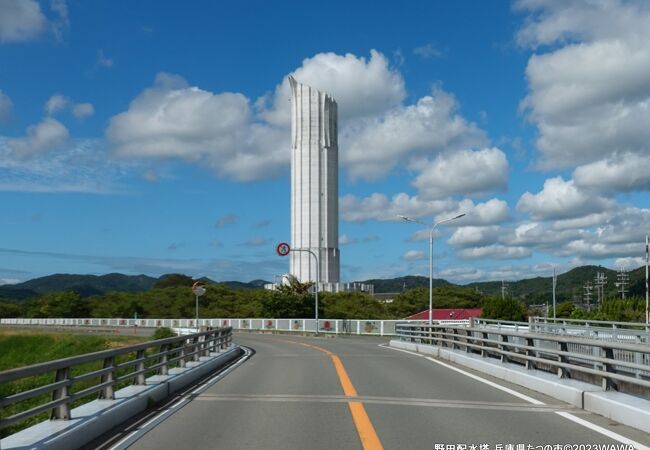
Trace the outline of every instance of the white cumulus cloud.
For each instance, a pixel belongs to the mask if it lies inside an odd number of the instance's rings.
[[[369,220],[388,221],[393,221],[400,220],[397,216],[402,215],[414,218],[427,217],[452,208],[454,204],[450,199],[443,200],[425,201],[416,196],[410,196],[405,193],[401,193],[394,195],[390,200],[386,195],[379,193],[374,193],[368,197],[362,198],[349,194],[340,198],[339,203],[339,208],[342,220],[353,222],[364,222]]]
[[[419,191],[421,196],[425,198],[443,198],[455,195],[483,194],[490,191],[506,189],[508,180],[508,162],[505,154],[497,148],[487,148],[479,151],[461,150],[455,152],[442,154],[422,169],[422,173],[416,177],[413,184]]]
[[[497,259],[501,260],[512,259],[521,259],[529,257],[532,253],[530,249],[523,247],[512,247],[496,244],[487,246],[466,248],[459,251],[458,256],[463,259]]]
[[[402,255],[402,259],[409,261],[411,261],[422,260],[426,258],[423,251],[410,250],[408,251]]]
[[[343,55],[332,53],[320,53],[303,61],[301,67],[290,73],[297,81],[329,94],[337,101],[340,120],[377,115],[392,107],[400,104],[406,95],[404,81],[400,73],[390,67],[388,59],[381,53],[371,49],[370,58],[359,57],[350,53]],[[273,96],[260,99],[257,106],[262,109],[261,115],[272,124],[289,126],[290,122],[290,101],[291,95],[287,77],[276,88]]]
[[[614,207],[615,203],[611,200],[584,192],[577,188],[572,180],[566,181],[559,176],[545,181],[543,190],[536,194],[527,192],[522,195],[517,205],[519,211],[530,213],[534,220],[570,219],[584,216],[593,213],[599,213]]]
[[[113,117],[106,133],[118,155],[136,157],[177,158],[207,166],[221,176],[242,181],[273,176],[289,163],[288,132],[253,121],[249,99],[238,93],[223,93],[215,94],[189,85],[180,77],[162,73],[157,76],[153,87],[147,89],[132,101],[128,110]]]
[[[416,104],[398,106],[377,117],[362,119],[350,124],[341,130],[341,141],[345,151],[340,155],[350,178],[372,180],[383,177],[399,163],[421,163],[421,158],[438,152],[458,150],[475,147],[481,147],[488,142],[484,132],[457,113],[458,103],[452,95],[439,89],[434,89],[431,95],[420,98]]]
[[[572,178],[577,186],[611,193],[637,191],[645,191],[650,190],[650,171],[647,167],[648,157],[640,154],[631,153],[627,153],[622,155],[617,155],[575,168]]]
[[[80,103],[73,106],[72,112],[75,117],[80,120],[91,116],[94,114],[94,106],[90,103]]]
[[[544,168],[562,168],[592,163],[615,154],[636,154],[642,157],[650,156],[650,128],[645,126],[650,120],[650,48],[647,43],[650,38],[650,3],[642,1],[605,0],[594,2],[524,0],[517,2],[516,8],[528,14],[525,24],[518,33],[519,44],[539,50],[529,60],[526,71],[529,92],[521,105],[539,131],[537,147],[541,154],[539,165]],[[636,188],[622,185],[621,190]],[[612,188],[618,188],[614,182]]]
[[[58,121],[50,117],[47,117],[37,124],[27,128],[26,136],[22,138],[12,139],[8,140],[7,145],[12,155],[17,158],[25,158],[51,150],[60,146],[66,142],[69,136],[68,131],[65,126]]]
[[[459,202],[455,209],[446,211],[436,216],[436,221],[443,220],[449,217],[453,217],[459,214],[465,214],[465,216],[455,221],[449,223],[449,225],[466,226],[481,226],[501,224],[510,220],[510,216],[507,201],[494,198],[485,202],[476,204],[471,199],[465,199]]]
[[[3,0],[0,4],[0,42],[13,42],[26,41],[36,37],[46,28],[47,21],[42,11],[38,2],[34,0]]]
[[[49,115],[53,115],[57,112],[67,108],[70,103],[70,99],[60,94],[53,94],[48,100],[45,104],[44,107],[45,112]]]
[[[451,245],[460,247],[477,246],[482,247],[496,243],[502,232],[501,228],[498,226],[485,226],[481,227],[473,226],[462,226],[457,228],[451,237],[447,242]]]

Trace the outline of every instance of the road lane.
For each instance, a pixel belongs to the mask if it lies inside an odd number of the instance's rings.
[[[364,338],[318,338],[291,336],[237,334],[235,341],[256,351],[249,360],[145,435],[130,448],[137,449],[184,448],[206,449],[211,448],[245,449],[249,448],[314,449],[362,449],[361,442],[338,375],[330,357],[321,351],[301,344],[315,345],[335,354],[339,357],[380,440],[385,449],[434,448],[434,444],[490,444],[491,450],[498,444],[531,444],[612,443],[616,441],[565,419],[552,411],[568,411],[648,445],[650,440],[647,435],[574,408],[539,394],[495,380],[499,383],[543,401],[546,405],[537,406],[422,358],[378,346],[386,339]]]

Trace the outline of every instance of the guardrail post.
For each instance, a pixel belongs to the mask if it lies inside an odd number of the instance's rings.
[[[645,355],[640,352],[635,352],[634,355],[634,361],[636,364],[643,365],[644,363],[644,356]],[[635,343],[640,344],[644,343],[643,342],[640,335],[635,338]],[[641,371],[637,369],[636,368],[635,373],[636,378],[642,378]]]
[[[605,375],[604,375],[602,379],[602,387],[605,391],[613,389],[614,390],[618,390],[617,383],[611,378]],[[613,348],[602,348],[606,358],[610,361],[614,360]],[[613,364],[608,362],[604,364],[604,368],[607,373],[616,373],[616,370]]]
[[[199,351],[198,351],[200,343],[199,342],[199,338],[200,337],[196,336],[192,338],[192,352],[193,354],[191,360],[194,361],[199,361],[200,355]]]
[[[534,361],[527,359],[526,358],[525,367],[526,369],[530,370],[534,370],[536,369],[536,365]],[[530,349],[526,349],[526,353],[525,351],[527,357],[535,357],[537,356],[535,351]],[[534,347],[534,339],[532,338],[526,338],[526,342],[528,347]]]
[[[225,330],[221,330],[218,337],[219,339],[220,349],[223,350],[227,348],[228,344],[228,332]]]
[[[181,347],[179,363],[179,367],[184,368],[186,367],[186,363],[188,359],[187,355],[188,351],[188,341],[187,339],[182,342]]]
[[[115,399],[114,392],[114,387],[113,383],[115,376],[114,370],[109,371],[111,372],[106,373],[101,376],[101,383],[110,382],[112,383],[102,389],[99,394],[99,399],[106,399],[113,400]],[[114,357],[109,357],[104,359],[103,368],[114,368]]]
[[[485,341],[489,339],[489,336],[487,332],[481,332],[483,339],[481,342],[481,354],[480,352],[481,357],[488,357],[488,355],[487,346]]]
[[[160,361],[162,364],[159,369],[159,374],[162,375],[168,375],[168,369],[169,371],[168,362],[168,352],[170,348],[170,344],[165,344],[160,347],[160,353],[164,353],[161,357]]]
[[[506,335],[501,335],[501,342],[505,343],[505,345],[503,344],[499,345],[499,348],[503,351],[507,351],[508,349],[507,342],[508,344],[508,336]],[[501,356],[501,363],[505,363],[509,362],[509,358],[506,354],[502,353]]]
[[[453,328],[452,331],[452,350],[455,350],[461,348],[457,345],[458,339],[458,332],[457,328]]]
[[[144,374],[145,366],[145,361],[141,360],[145,358],[145,350],[138,350],[136,354],[136,358],[138,361],[136,365],[136,369],[139,373],[135,376],[134,383],[136,385],[145,385],[145,372]]]
[[[53,408],[51,412],[51,420],[70,420],[70,404],[66,402]],[[52,394],[52,401],[60,400],[69,397],[69,386],[63,386],[63,387],[55,389]],[[69,379],[69,367],[57,369],[55,376],[55,382],[65,381]]]
[[[562,367],[558,367],[558,377],[561,378],[570,378],[570,374],[568,370],[566,368]],[[559,342],[560,351],[564,352],[568,352],[568,347],[566,342]],[[563,363],[567,363],[568,361],[566,355],[562,354],[563,355],[558,355],[558,361]]]

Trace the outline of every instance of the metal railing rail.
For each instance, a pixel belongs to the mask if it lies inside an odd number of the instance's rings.
[[[531,318],[531,322],[538,324],[551,324],[572,325],[580,325],[593,328],[602,328],[619,329],[623,328],[638,329],[643,329],[646,331],[650,331],[650,325],[643,323],[616,321],[606,321],[596,320],[580,319],[560,318],[540,317],[536,316]]]
[[[513,329],[517,331],[526,331],[538,333],[549,333],[595,339],[625,342],[641,342],[650,343],[650,328],[644,323],[587,320],[567,319],[549,319],[542,317],[530,317],[528,322],[522,322],[498,320],[478,318],[473,320],[473,326],[502,329]]]
[[[397,333],[400,339],[407,342],[421,343],[451,348],[479,354],[484,357],[498,357],[504,362],[515,362],[523,365],[528,369],[545,370],[543,366],[551,367],[547,371],[557,371],[559,378],[569,378],[580,373],[600,377],[603,389],[618,389],[619,381],[642,387],[647,391],[650,387],[650,344],[616,342],[550,334],[527,332],[520,332],[509,329],[490,327],[465,327],[438,325],[431,327],[426,324],[397,324]],[[570,345],[586,349],[584,353],[579,353],[569,350]],[[621,355],[633,355],[632,360],[621,358]]]
[[[71,326],[116,328],[131,327],[151,327],[194,328],[198,325],[194,319],[155,319],[97,318],[0,318],[0,325],[21,326],[55,326],[66,327]],[[199,327],[231,327],[236,330],[275,331],[303,333],[316,331],[316,321],[312,318],[201,318],[198,322]],[[336,319],[320,318],[318,333],[367,335],[382,336],[395,336],[395,325],[403,320],[347,319]],[[441,320],[434,323],[469,324],[469,320]],[[410,321],[416,323],[420,321]]]
[[[145,373],[156,373],[167,376],[170,366],[185,367],[187,362],[198,361],[200,357],[229,347],[232,342],[232,329],[229,327],[196,333],[191,335],[162,339],[111,350],[106,350],[23,367],[0,372],[0,385],[14,381],[41,375],[54,373],[54,381],[44,385],[0,398],[0,409],[46,394],[51,394],[51,400],[7,417],[0,418],[0,429],[11,425],[49,410],[51,419],[71,420],[71,403],[95,394],[101,399],[115,399],[115,391],[118,384],[131,381],[136,385],[145,385]],[[72,376],[72,368],[89,363],[101,363],[102,368]],[[90,380],[100,381],[72,394],[72,388],[80,382]],[[117,362],[120,357],[128,357],[126,361]],[[147,354],[147,350],[154,350],[154,354]]]

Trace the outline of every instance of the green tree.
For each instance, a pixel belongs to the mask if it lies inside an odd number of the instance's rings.
[[[290,293],[281,290],[277,291],[267,291],[268,293],[261,298],[261,311],[263,317],[274,318],[305,318],[314,316],[314,297],[307,294]]]
[[[175,287],[180,286],[191,287],[194,283],[193,278],[187,275],[174,273],[175,274],[170,274],[164,275],[154,284],[153,289],[161,289],[169,287]]]
[[[563,302],[556,305],[556,317],[561,318],[567,318],[571,317],[572,314],[576,307],[575,306],[572,302]]]
[[[525,321],[527,309],[524,303],[509,297],[504,298],[498,297],[489,297],[484,299],[482,307],[483,309],[481,317],[483,318],[500,320],[519,321]]]
[[[352,292],[330,293],[323,292],[321,298],[321,316],[326,318],[335,319],[388,319],[392,317],[389,312],[385,304],[381,303],[365,292]]]
[[[18,304],[9,302],[0,302],[0,318],[14,318],[22,316],[23,309]]]
[[[56,292],[45,294],[31,304],[28,313],[33,317],[62,318],[70,318],[89,317],[89,311],[88,304],[75,292]]]
[[[287,284],[281,284],[278,289],[280,292],[284,293],[301,295],[308,294],[315,283],[313,282],[300,282],[298,278],[294,275],[288,274],[283,277],[287,280]]]

